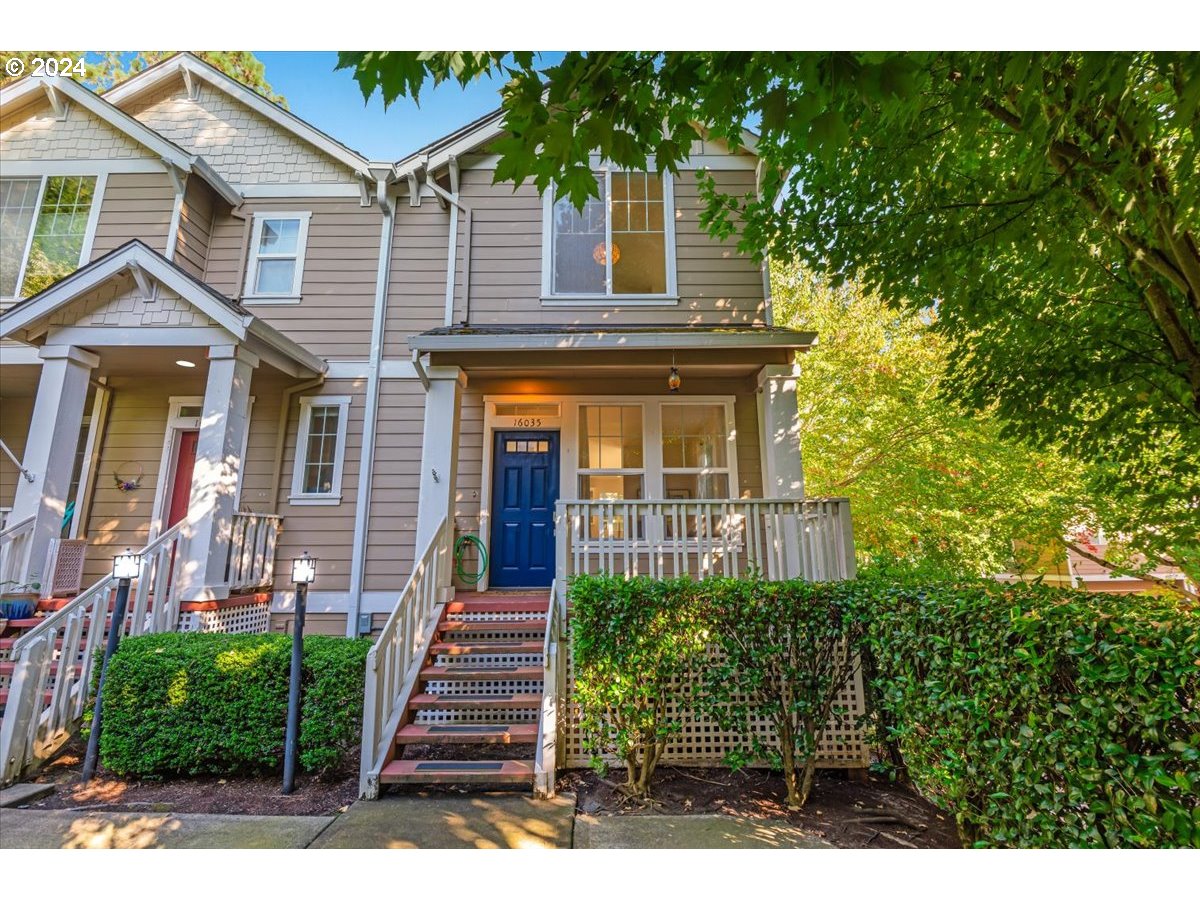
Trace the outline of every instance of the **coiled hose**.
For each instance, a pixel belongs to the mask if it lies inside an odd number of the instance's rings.
[[[455,571],[458,578],[462,581],[469,584],[476,584],[482,579],[488,568],[489,558],[485,546],[479,537],[474,534],[463,534],[457,540],[455,546]],[[479,560],[479,570],[474,573],[467,573],[464,568],[463,561],[464,552],[468,544],[475,546]]]

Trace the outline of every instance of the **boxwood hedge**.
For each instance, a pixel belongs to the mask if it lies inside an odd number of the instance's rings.
[[[102,765],[117,775],[142,777],[255,774],[273,771],[282,766],[290,658],[291,637],[283,634],[243,635],[168,633],[125,639],[112,659],[105,690],[100,751]],[[360,739],[365,659],[371,642],[315,635],[304,638],[300,766],[307,771],[328,774],[352,770],[357,763]]]
[[[877,609],[869,641],[878,671],[877,695],[910,776],[921,792],[956,816],[964,843],[987,846],[1058,847],[1072,846],[1139,847],[1200,846],[1200,614],[1163,598],[1082,593],[1033,585],[1003,586],[993,583],[918,587],[871,585]]]

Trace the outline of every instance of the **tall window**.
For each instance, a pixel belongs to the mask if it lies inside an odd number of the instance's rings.
[[[0,178],[0,297],[8,298],[32,296],[78,268],[84,257],[98,179],[94,176],[47,176],[42,178]]]
[[[578,497],[585,500],[638,500],[644,498],[645,467],[642,410],[640,406],[600,405],[584,405],[579,408],[579,444]],[[626,537],[627,526],[622,515],[613,520],[612,533],[602,536],[620,538]],[[590,537],[599,537],[602,517],[595,516],[589,524]]]
[[[709,500],[730,498],[730,472],[726,406],[715,404],[662,404],[663,496],[669,500]],[[696,515],[688,515],[685,520],[688,536],[697,536],[700,523]],[[667,537],[671,537],[672,522],[667,521]]]
[[[600,197],[589,200],[581,212],[565,197],[554,202],[550,212],[548,284],[543,287],[550,295],[564,298],[617,297],[665,297],[674,293],[673,228],[673,206],[670,180],[651,172],[604,172],[598,176]]]
[[[350,397],[302,397],[301,412],[292,493],[289,499],[293,504],[335,504],[340,502]]]
[[[255,215],[251,241],[251,250],[244,296],[251,299],[274,300],[298,300],[300,296],[309,217],[309,213],[260,213]]]

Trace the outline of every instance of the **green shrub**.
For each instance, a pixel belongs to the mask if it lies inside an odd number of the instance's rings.
[[[291,636],[277,635],[169,634],[124,639],[110,663],[103,704],[104,723],[100,749],[102,764],[117,775],[142,777],[251,774],[277,770],[282,765],[291,647]],[[353,766],[360,744],[364,665],[370,641],[318,636],[305,637],[300,764],[307,771],[326,772]]]
[[[909,775],[921,792],[955,815],[964,842],[985,846],[1061,847],[1070,846],[1200,846],[1200,616],[1160,598],[1077,593],[1031,585],[1004,586],[985,583],[924,588],[875,586],[877,609],[870,640],[878,671],[877,700],[890,715]]]
[[[708,630],[720,652],[711,656],[705,668],[702,708],[724,728],[742,734],[746,747],[737,758],[767,760],[783,771],[789,808],[799,809],[806,803],[814,781],[819,741],[832,716],[839,714],[836,698],[859,665],[858,647],[869,625],[864,586],[857,582],[813,583],[796,580],[780,582],[710,578],[699,585]],[[748,728],[752,716],[772,721],[775,743],[770,744]]]
[[[575,675],[575,698],[579,702],[585,746],[599,766],[604,755],[615,753],[625,764],[627,779],[623,789],[632,797],[646,797],[657,764],[670,737],[679,732],[682,723],[671,711],[681,709],[687,698],[673,689],[672,681],[687,674],[704,647],[693,583],[687,579],[657,580],[644,577],[629,578],[602,576],[578,576],[570,582],[571,620]]]

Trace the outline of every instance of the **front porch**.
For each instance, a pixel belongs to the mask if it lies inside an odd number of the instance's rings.
[[[4,313],[0,334],[26,346],[4,346],[4,405],[29,410],[24,422],[5,416],[3,440],[21,448],[19,474],[0,540],[0,592],[31,603],[0,637],[0,685],[4,714],[0,729],[0,759],[6,781],[56,750],[84,712],[93,658],[110,626],[113,593],[112,558],[129,548],[141,555],[122,630],[129,635],[176,630],[266,632],[281,522],[267,484],[280,482],[280,463],[246,465],[251,414],[276,415],[288,388],[322,372],[325,364],[138,242],[131,242]]]

